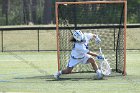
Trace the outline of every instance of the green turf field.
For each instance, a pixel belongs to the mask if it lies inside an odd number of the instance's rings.
[[[0,93],[16,92],[20,93],[22,92],[43,93],[113,93],[140,93],[140,51],[136,51],[130,52],[127,51],[127,76],[125,77],[118,75],[113,75],[110,77],[104,79],[106,80],[93,80],[94,73],[84,74],[85,73],[79,74],[74,74],[62,76],[62,80],[58,81],[57,81],[52,78],[52,74],[56,72],[57,70],[57,61],[56,52],[4,52],[0,52]],[[19,50],[24,49],[26,50],[37,49],[37,32],[33,31],[13,31],[9,32],[4,32],[4,49],[7,50]],[[55,50],[56,48],[56,36],[54,36],[55,32],[56,31],[40,31],[40,49],[46,49],[51,50],[51,49]],[[137,29],[128,29],[127,32],[127,48],[130,49],[136,49],[140,48],[140,41],[139,37],[140,33],[139,34],[140,29],[135,28]],[[0,37],[0,43],[1,41],[1,35]]]
[[[0,90],[2,93],[15,92],[21,93],[22,92],[43,93],[140,93],[140,54],[139,50],[134,52],[127,52],[127,76],[125,77],[118,75],[106,78],[104,79],[106,80],[94,80],[91,78],[95,75],[93,73],[87,74],[82,74],[74,75],[74,74],[62,76],[63,80],[57,81],[52,78],[52,74],[57,71],[57,61],[56,52],[21,52],[23,53],[17,52],[10,52],[0,53],[0,68],[1,66],[0,73]]]

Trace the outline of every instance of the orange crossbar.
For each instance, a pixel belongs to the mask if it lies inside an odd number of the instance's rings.
[[[56,2],[56,4],[106,4],[119,3],[125,3],[127,1],[84,1],[82,2]]]

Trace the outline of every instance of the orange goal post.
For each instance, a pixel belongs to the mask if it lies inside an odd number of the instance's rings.
[[[126,33],[127,13],[127,1],[125,0],[115,0],[111,1],[97,1],[67,2],[56,2],[55,7],[56,14],[56,18],[57,46],[57,52],[58,70],[60,70],[66,68],[66,63],[67,65],[70,56],[71,50],[74,44],[68,41],[72,38],[71,30],[78,29],[84,32],[97,33],[101,38],[102,41],[101,46],[104,54],[109,61],[110,65],[112,69],[112,72],[119,73],[123,73],[121,74],[126,75]],[[73,70],[73,72],[89,72],[93,71],[92,67],[88,64],[84,65],[82,64],[78,64]],[[90,50],[98,53],[98,47],[99,46],[95,45],[94,41],[89,42],[89,48]]]

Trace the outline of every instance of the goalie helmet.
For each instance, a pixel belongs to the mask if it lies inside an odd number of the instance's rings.
[[[73,30],[73,37],[77,40],[75,41],[83,42],[85,37],[83,33],[79,30],[75,30],[74,32]]]

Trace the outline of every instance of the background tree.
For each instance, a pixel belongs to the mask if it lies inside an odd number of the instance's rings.
[[[29,2],[30,4],[29,0],[23,0],[23,9],[24,19],[24,23],[27,24],[29,23],[27,22],[31,22],[30,21],[29,8]]]
[[[6,25],[8,25],[9,21],[8,23],[8,17],[9,5],[9,0],[2,0],[2,15],[6,16],[5,17],[6,23],[5,21]]]
[[[35,24],[41,25],[42,24],[47,24],[54,23],[55,25],[55,2],[56,0],[4,0],[0,0],[0,25],[24,25],[29,23],[30,22],[34,23]],[[140,0],[127,0],[128,2],[128,23],[140,23]],[[64,0],[70,2],[71,1],[96,1],[98,0]],[[77,7],[75,14],[76,13],[79,14],[80,12]],[[56,1],[65,1],[63,0],[58,0]],[[66,16],[72,16],[70,15],[72,14],[68,15]],[[86,6],[85,9],[87,8]],[[105,10],[104,12],[106,12]],[[111,14],[110,16],[112,16]],[[103,9],[102,10],[103,12]],[[90,15],[89,16],[90,18]]]
[[[140,0],[127,0],[128,2],[128,6],[127,4],[128,8],[127,11],[128,9],[128,22],[131,23],[140,23]]]
[[[37,21],[37,14],[36,16],[37,8],[37,0],[32,0],[31,6],[32,16],[32,23],[35,23],[36,25]]]
[[[52,0],[45,0],[44,5],[44,10],[43,14],[44,12],[43,17],[43,23],[46,24],[50,24],[52,20],[52,10],[51,12],[52,8]]]

